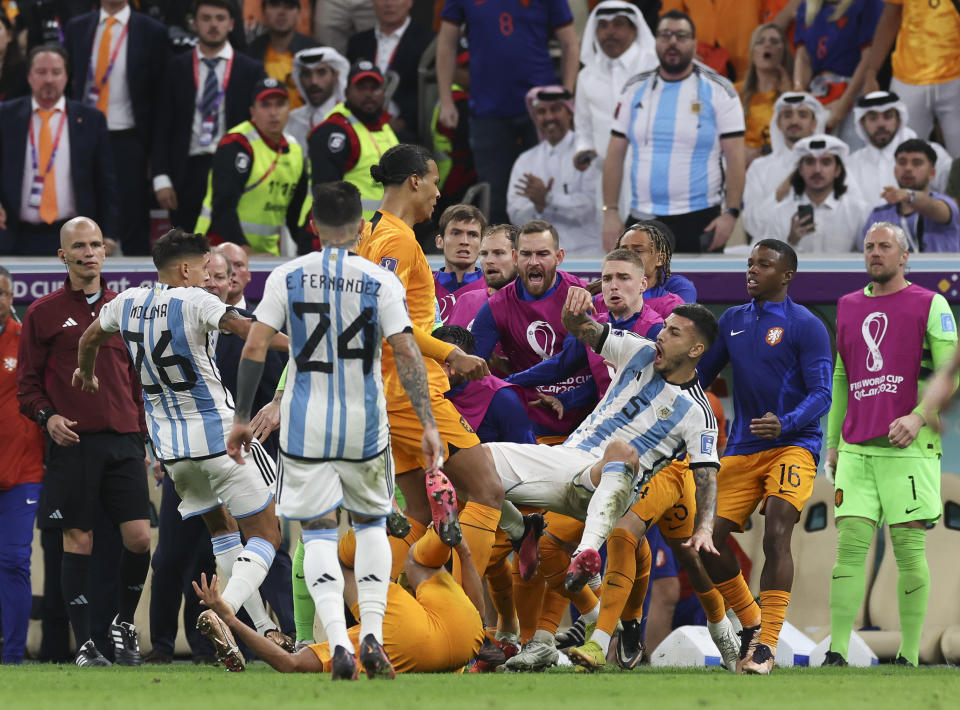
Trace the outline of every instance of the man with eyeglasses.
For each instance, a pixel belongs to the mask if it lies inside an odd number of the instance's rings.
[[[737,92],[729,81],[693,59],[696,49],[695,26],[688,15],[672,9],[661,16],[656,33],[657,68],[634,76],[625,86],[615,111],[603,174],[603,237],[605,249],[610,249],[626,223],[656,218],[668,225],[677,236],[676,252],[683,253],[720,250],[728,240],[741,208],[745,172],[744,151],[745,120]],[[630,181],[629,215],[620,215],[617,205],[624,175]],[[629,147],[633,148],[631,160],[625,161]]]

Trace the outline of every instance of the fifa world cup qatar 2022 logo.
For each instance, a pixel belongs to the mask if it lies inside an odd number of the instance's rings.
[[[528,344],[533,351],[542,359],[546,359],[552,356],[555,352],[557,341],[557,336],[551,325],[547,322],[542,320],[534,320],[527,326],[526,333]]]
[[[883,369],[884,362],[879,347],[887,331],[888,321],[887,315],[882,312],[871,312],[864,320],[861,327],[861,332],[867,348],[866,367],[869,372],[877,372]]]

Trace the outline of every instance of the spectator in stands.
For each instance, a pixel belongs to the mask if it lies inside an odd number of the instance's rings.
[[[750,49],[750,58],[744,80],[738,87],[744,108],[746,129],[745,139],[746,153],[746,162],[748,169],[753,160],[771,150],[770,128],[776,112],[775,104],[780,95],[791,88],[793,57],[789,50],[785,33],[778,25],[770,23],[757,27],[751,36]],[[748,204],[745,193],[744,204]]]
[[[26,48],[28,52],[38,46],[46,44],[62,44],[64,29],[72,18],[85,12],[91,8],[91,4],[78,0],[26,0],[19,5],[20,13],[18,20],[18,26],[21,30],[25,30],[27,39]]]
[[[948,152],[954,156],[960,155],[960,13],[953,2],[921,2],[917,0],[888,0],[885,4],[876,31],[865,85],[869,91],[878,88],[876,77],[896,39],[896,45],[892,57],[893,76],[889,88],[902,98],[909,112],[909,125],[921,139],[929,139],[936,118]]]
[[[303,103],[294,74],[294,55],[302,50],[313,47],[317,44],[311,37],[296,31],[301,14],[300,0],[263,0],[263,22],[266,32],[251,41],[246,53],[263,65],[267,76],[278,80],[286,85],[290,99],[290,109],[298,109]]]
[[[289,111],[288,94],[284,84],[273,78],[265,78],[254,86],[249,120],[231,128],[217,147],[201,212],[194,231],[216,237],[215,242],[231,241],[254,253],[279,254],[280,231],[285,224],[296,243],[307,241],[301,234],[301,225],[305,224],[309,177],[303,150],[297,142],[284,133]]]
[[[308,149],[313,184],[340,180],[344,180],[357,186],[361,194],[364,219],[369,220],[378,208],[383,197],[383,187],[370,176],[370,166],[378,164],[381,155],[399,142],[389,123],[390,116],[384,109],[385,98],[382,73],[371,61],[362,60],[351,65],[343,104],[337,105],[325,120],[308,136]]]
[[[799,140],[824,131],[826,112],[821,103],[811,95],[803,92],[788,92],[781,95],[774,106],[774,118],[769,125],[769,136],[772,152],[756,159],[747,170],[743,204],[743,221],[747,233],[755,237],[762,238],[762,227],[766,212],[778,202],[776,190],[789,178],[798,163],[793,148]]]
[[[603,244],[610,249],[626,223],[617,206],[624,173],[629,181],[631,198],[627,223],[656,216],[678,235],[677,253],[720,250],[729,238],[740,211],[744,182],[744,115],[737,93],[730,82],[694,60],[695,28],[688,15],[673,10],[662,15],[657,31],[658,69],[635,76],[624,88],[615,113],[603,176]],[[630,166],[623,165],[629,145],[634,149]],[[725,198],[727,207],[724,212],[720,204]],[[721,168],[721,153],[725,160],[725,168]]]
[[[5,101],[28,94],[30,89],[26,79],[26,67],[13,24],[5,14],[0,13],[0,101]]]
[[[858,250],[862,228],[869,208],[856,192],[847,190],[844,162],[849,152],[846,144],[836,137],[824,134],[817,134],[797,142],[793,149],[798,161],[791,178],[790,195],[770,209],[761,232],[762,236],[789,242],[798,253],[847,253]]]
[[[354,34],[348,42],[347,57],[352,63],[364,58],[373,62],[384,75],[389,71],[395,72],[399,80],[388,110],[393,116],[391,124],[402,142],[416,142],[420,130],[418,103],[419,77],[418,70],[421,57],[435,36],[431,29],[411,21],[409,13],[414,0],[373,0],[373,7],[378,22],[374,28]]]
[[[266,7],[263,0],[236,0],[239,5],[240,15],[237,19],[236,27],[244,34],[245,42],[243,46],[233,45],[241,51],[245,51],[247,46],[269,31]],[[296,0],[298,9],[293,28],[299,35],[310,37],[313,33],[313,16],[312,7],[315,0]]]
[[[584,34],[586,38],[581,47],[580,61],[584,66],[578,76],[575,103],[576,124],[574,164],[578,169],[585,170],[593,163],[601,173],[609,141],[613,113],[623,87],[630,78],[641,71],[656,67],[657,59],[653,35],[637,7],[633,4],[619,0],[606,0],[596,5],[588,18]],[[621,189],[620,205],[624,212],[628,204],[627,185]],[[628,151],[627,160],[631,159]]]
[[[908,125],[908,109],[896,93],[877,91],[860,97],[854,110],[854,119],[857,132],[865,145],[851,154],[847,164],[851,184],[855,185],[868,204],[875,205],[881,203],[883,190],[894,181],[895,151],[900,144],[918,136]],[[937,156],[936,164],[940,167],[933,177],[931,184],[934,190],[945,191],[951,158],[940,144],[931,142],[930,146]]]
[[[945,194],[932,190],[929,183],[936,172],[937,155],[928,142],[915,138],[899,144],[896,149],[894,173],[896,180],[896,186],[889,185],[884,188],[882,196],[886,203],[873,209],[866,221],[866,226],[882,221],[902,226],[907,239],[909,251],[918,252],[960,252],[960,218],[956,201]]]
[[[487,226],[483,213],[474,205],[458,204],[446,208],[439,219],[439,233],[435,240],[436,247],[443,252],[445,265],[433,273],[440,321],[446,323],[458,298],[472,291],[486,289],[483,273],[476,265],[482,238]]]
[[[93,531],[101,504],[108,518],[120,528],[124,546],[119,562],[121,584],[118,613],[110,628],[117,664],[140,665],[140,656],[134,616],[149,567],[149,507],[145,463],[146,428],[139,377],[118,334],[101,348],[97,372],[100,384],[99,393],[89,394],[71,386],[80,336],[106,303],[118,294],[108,289],[101,275],[105,251],[103,236],[96,222],[79,216],[64,224],[58,256],[68,269],[64,287],[30,305],[25,316],[19,352],[18,395],[21,412],[34,419],[49,433],[43,502],[38,515],[49,525],[63,528],[62,592],[78,647],[76,663],[81,666],[110,665],[93,644],[90,623],[90,556],[93,550]]]
[[[524,105],[526,93],[534,86],[562,84],[572,94],[579,65],[579,47],[567,0],[548,0],[517,5],[516,0],[490,0],[479,4],[469,0],[447,0],[442,13],[442,22],[437,42],[436,68],[440,105],[439,123],[452,128],[458,123],[458,113],[453,100],[452,85],[460,26],[466,22],[471,54],[470,74],[471,92],[471,141],[479,179],[490,184],[490,220],[495,223],[507,221],[506,199],[511,167],[521,152],[534,146],[537,140]],[[557,82],[547,44],[551,30],[560,44],[562,80]]]
[[[339,102],[343,101],[349,65],[345,58],[335,50],[329,47],[315,47],[297,52],[294,59],[292,76],[303,104],[290,112],[286,129],[297,141],[306,152],[307,146],[307,137],[312,130],[321,123]]]
[[[94,107],[105,115],[110,137],[117,188],[118,227],[108,235],[117,240],[125,255],[147,255],[150,249],[148,234],[150,189],[148,183],[148,160],[158,108],[158,89],[169,52],[166,27],[140,12],[133,12],[127,0],[102,0],[101,9],[75,17],[65,28],[65,44],[73,70],[72,95],[74,99]]]
[[[864,84],[869,65],[870,48],[881,10],[881,0],[846,0],[832,4],[821,0],[806,0],[798,6],[795,37],[794,90],[808,91],[818,98],[829,110],[825,131],[840,136],[849,146],[858,147],[859,140],[854,129],[853,121],[847,118]]]
[[[376,20],[372,0],[316,0],[314,11],[313,36],[323,45],[332,47],[342,54],[346,55],[348,40],[353,34],[371,29],[376,25]]]
[[[196,0],[193,18],[199,42],[194,50],[174,56],[168,63],[162,87],[152,153],[153,186],[159,207],[171,211],[172,225],[192,229],[199,215],[209,172],[218,143],[227,131],[249,117],[250,97],[256,82],[265,77],[262,64],[236,51],[227,38],[234,25],[231,15],[233,0]]]
[[[3,666],[23,663],[32,602],[30,567],[34,524],[43,476],[43,435],[37,424],[20,413],[16,399],[17,387],[16,374],[22,325],[13,314],[13,283],[9,270],[0,267],[0,405],[0,428],[3,432],[4,451],[0,466],[0,608],[4,638],[2,658]]]
[[[469,49],[466,37],[460,36],[456,63],[451,90],[458,117],[455,127],[444,126],[439,120],[440,106],[439,101],[435,106],[431,121],[431,129],[434,152],[440,176],[441,197],[438,201],[438,208],[441,212],[447,205],[461,202],[467,190],[477,182],[477,175],[472,151],[470,147],[469,130],[470,81],[469,72]]]
[[[542,142],[518,156],[511,171],[507,207],[511,223],[520,224],[533,220],[549,221],[562,236],[565,253],[598,255],[604,252],[599,238],[600,218],[596,201],[601,174],[596,162],[581,170],[575,166],[576,140],[573,124],[573,96],[561,86],[533,87],[527,94],[527,105]]]
[[[33,95],[4,102],[0,110],[0,219],[0,249],[0,254],[49,255],[60,244],[60,229],[68,219],[78,214],[90,215],[103,223],[107,236],[117,232],[116,184],[111,147],[105,117],[95,109],[65,98],[63,93],[67,83],[67,53],[59,45],[43,45],[31,51],[28,57],[28,79]]]
[[[949,175],[945,192],[956,201],[960,204],[960,157],[953,160],[949,171]]]
[[[696,49],[699,61],[735,82],[745,75],[750,57],[750,41],[752,32],[763,20],[763,2],[759,0],[663,0],[662,7],[664,13],[672,10],[681,11],[689,15],[698,28]]]

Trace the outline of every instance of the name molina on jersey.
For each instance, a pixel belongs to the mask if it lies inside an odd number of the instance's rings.
[[[151,306],[145,313],[143,305],[136,305],[131,308],[130,320],[164,318],[167,316],[168,303],[162,303],[161,304]]]

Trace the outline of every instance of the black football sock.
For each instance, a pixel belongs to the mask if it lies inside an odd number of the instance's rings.
[[[136,609],[142,593],[150,562],[150,552],[136,553],[124,548],[121,554],[119,571],[120,583],[120,590],[118,622],[132,623]]]
[[[88,586],[88,570],[90,562],[90,556],[64,552],[62,557],[61,572],[61,587],[64,600],[77,643],[78,648],[91,638],[90,623],[90,610]]]

